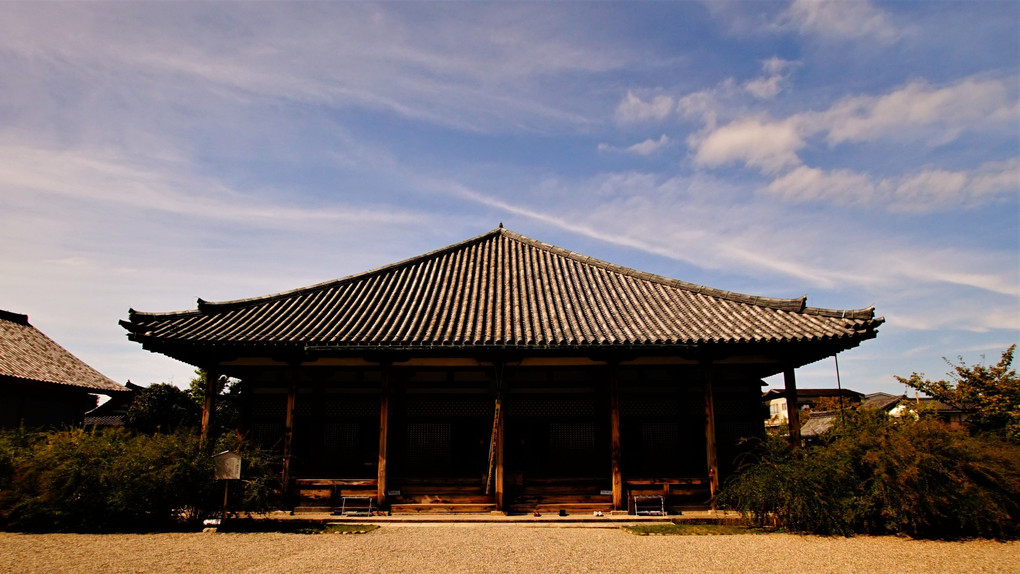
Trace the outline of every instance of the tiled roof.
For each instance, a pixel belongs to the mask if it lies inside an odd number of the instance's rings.
[[[841,395],[853,399],[859,399],[865,396],[861,393],[849,389],[827,388],[797,388],[797,392],[798,398],[838,397]],[[775,398],[783,398],[786,394],[785,388],[777,388],[764,392],[764,399],[769,400]]]
[[[108,378],[80,360],[30,324],[27,316],[0,310],[0,376],[32,381],[87,388],[104,394],[125,391],[125,387]]]
[[[220,345],[359,348],[452,347],[595,347],[827,341],[841,341],[847,348],[873,336],[884,319],[875,317],[872,309],[844,311],[805,307],[806,299],[772,299],[723,291],[624,268],[521,236],[501,228],[454,245],[368,272],[268,296],[216,303],[199,300],[196,310],[171,313],[145,313],[131,310],[129,321],[121,321],[133,340],[144,343],[205,346]]]
[[[890,410],[902,400],[906,399],[906,395],[893,395],[883,392],[869,393],[861,403],[861,407],[865,409],[884,410]]]
[[[804,421],[801,427],[801,436],[804,438],[817,438],[830,430],[834,424],[838,415],[838,411],[816,411],[811,413],[809,419]]]

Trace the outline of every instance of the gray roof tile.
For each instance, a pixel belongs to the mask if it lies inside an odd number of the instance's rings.
[[[27,316],[0,310],[0,375],[17,379],[87,388],[103,393],[127,391],[125,387],[108,378],[80,360],[30,324]]]
[[[268,296],[216,303],[199,300],[198,309],[173,313],[145,313],[132,310],[128,321],[121,321],[133,340],[145,343],[285,346],[390,347],[437,346],[632,346],[710,343],[778,342],[843,339],[857,341],[873,337],[883,318],[875,318],[873,309],[842,311],[806,307],[806,298],[778,299],[743,295],[640,272],[587,257],[500,228],[463,242],[368,272]]]

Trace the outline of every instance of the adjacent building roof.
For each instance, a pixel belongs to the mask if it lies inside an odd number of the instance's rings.
[[[798,399],[805,399],[809,400],[824,397],[837,397],[841,396],[859,400],[866,395],[849,389],[827,388],[797,388],[797,393]],[[787,397],[785,388],[777,388],[766,391],[763,395],[765,401]]]
[[[0,378],[7,377],[24,381],[55,384],[86,389],[91,392],[106,394],[126,391],[125,387],[108,378],[80,360],[30,324],[27,316],[0,310]]]
[[[802,423],[800,432],[802,438],[809,439],[817,438],[829,431],[833,426],[839,413],[838,411],[816,411],[811,413],[809,418]]]
[[[537,348],[640,347],[831,341],[841,350],[873,337],[884,318],[876,318],[873,309],[835,310],[807,307],[806,298],[780,299],[752,296],[692,284],[611,264],[519,235],[501,227],[486,234],[379,269],[286,292],[254,298],[222,302],[198,301],[198,309],[168,313],[129,312],[129,320],[121,322],[132,340],[143,343],[147,348],[188,360],[186,349],[224,347],[365,349],[498,347]]]
[[[871,393],[865,396],[861,403],[861,408],[868,409],[889,411],[893,408],[902,400],[906,399],[906,395],[893,395],[882,392]]]

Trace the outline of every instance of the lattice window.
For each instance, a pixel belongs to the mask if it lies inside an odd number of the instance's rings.
[[[621,416],[636,417],[674,417],[679,415],[676,398],[671,396],[649,397],[627,397],[625,396],[620,398],[620,410]]]
[[[572,453],[580,451],[589,451],[595,448],[595,428],[593,423],[585,423],[550,423],[549,444],[552,453]]]
[[[330,422],[323,425],[323,441],[325,450],[338,456],[343,457],[357,457],[359,453],[361,438],[361,426],[359,423],[343,422]]]
[[[756,417],[760,418],[760,403],[756,400],[748,400],[747,396],[717,393],[713,398],[716,416],[749,417]]]
[[[451,459],[452,447],[451,441],[452,435],[450,423],[432,422],[427,423],[409,423],[406,428],[406,458],[410,468],[420,467],[429,468],[448,465]]]
[[[279,422],[255,422],[250,425],[249,436],[251,441],[264,447],[272,447],[281,441],[284,433],[284,424],[282,420]]]
[[[592,399],[554,398],[543,399],[523,398],[512,398],[506,401],[508,416],[533,417],[590,417],[596,415],[595,403]]]
[[[286,407],[287,399],[285,395],[260,396],[256,395],[251,400],[251,413],[253,417],[266,417],[264,418],[278,417],[282,420],[286,413]]]
[[[644,457],[668,457],[677,456],[679,449],[679,430],[677,422],[643,422],[640,427],[641,443],[641,452]]]
[[[474,398],[459,398],[457,399],[428,399],[408,400],[407,405],[407,415],[415,417],[491,417],[494,409],[494,401],[488,399]]]
[[[315,403],[317,399],[313,394],[299,394],[295,399],[295,416],[300,418],[313,416],[314,414]]]
[[[331,418],[336,418],[377,417],[379,414],[380,403],[378,398],[358,397],[327,397],[324,401],[323,407],[325,416]]]

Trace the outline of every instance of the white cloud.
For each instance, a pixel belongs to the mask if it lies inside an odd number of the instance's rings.
[[[800,166],[772,181],[767,187],[766,191],[787,201],[800,201],[827,200],[839,204],[867,203],[874,197],[875,187],[868,176],[844,169],[828,171],[806,166]]]
[[[125,208],[147,212],[157,212],[252,226],[287,229],[319,223],[324,225],[370,221],[395,223],[413,221],[415,216],[388,209],[372,210],[296,206],[251,192],[241,193],[214,179],[188,173],[189,165],[183,162],[131,156],[121,152],[91,149],[55,149],[0,144],[0,179],[3,183],[7,200],[38,203],[48,197],[62,197],[74,202]]]
[[[750,118],[733,122],[706,133],[696,134],[690,138],[688,142],[695,152],[694,159],[696,163],[712,167],[717,167],[734,162],[742,162],[748,166],[756,167],[768,173],[774,173],[801,163],[797,153],[805,144],[793,122],[773,122],[755,118]]]
[[[933,167],[905,171],[905,175],[880,178],[848,168],[823,169],[803,164],[800,153],[812,138],[824,138],[831,146],[875,142],[916,141],[928,146],[948,144],[967,130],[990,134],[1012,130],[1020,118],[1020,103],[1010,96],[1005,80],[967,78],[942,88],[916,81],[879,96],[855,96],[841,99],[825,111],[797,113],[776,121],[757,116],[738,118],[720,127],[715,125],[715,115],[705,115],[706,127],[687,139],[696,164],[714,169],[734,162],[775,177],[764,191],[789,201],[826,201],[837,204],[881,205],[896,211],[931,211],[956,206],[971,206],[1019,191],[1020,158],[990,162],[971,170],[951,170]],[[711,95],[701,91],[688,101],[690,110],[713,109]],[[771,61],[764,64],[765,69],[784,69],[792,63]]]
[[[925,169],[901,176],[875,180],[866,174],[846,169],[826,170],[805,166],[800,166],[776,178],[767,185],[763,191],[786,201],[799,202],[823,201],[839,205],[883,205],[894,211],[911,212],[928,212],[952,208],[967,207],[993,200],[1000,196],[1020,193],[1020,157],[1008,161],[987,163],[973,170],[954,171],[934,168]]]
[[[899,32],[884,13],[866,0],[845,1],[841,0],[795,0],[780,18],[794,26],[802,33],[816,36],[824,40],[850,40],[867,38],[885,43],[893,42],[898,38]]]
[[[760,99],[771,99],[778,95],[782,88],[780,84],[783,80],[782,76],[776,75],[760,78],[745,83],[745,89],[754,96]]]
[[[654,153],[669,145],[670,139],[664,134],[658,139],[648,139],[644,141],[628,147],[627,151],[636,154],[646,156]]]
[[[828,110],[819,114],[804,114],[801,118],[807,129],[826,132],[828,142],[833,145],[845,142],[857,143],[885,139],[921,140],[931,144],[943,144],[957,138],[964,130],[1003,129],[1003,124],[1014,130],[1020,114],[1020,108],[1014,98],[1010,97],[1004,80],[967,78],[949,86],[938,88],[921,81],[914,81],[901,88],[881,96],[856,96],[840,100]]]
[[[674,109],[675,103],[672,97],[665,95],[656,95],[648,101],[643,100],[629,90],[626,95],[616,108],[616,119],[622,123],[629,123],[653,120],[661,120],[667,117]]]
[[[597,148],[602,151],[624,152],[644,156],[649,156],[666,147],[670,144],[670,138],[664,134],[657,139],[650,138],[622,149],[618,148],[607,143],[600,143]]]
[[[1020,194],[1020,157],[1008,161],[987,163],[974,170],[964,171],[953,171],[934,168],[925,170],[897,179],[888,180],[882,184],[890,198],[893,208],[901,211],[924,212],[958,206],[965,207],[994,199],[998,196],[1007,194],[1012,195]]]
[[[724,107],[720,99],[720,88],[714,88],[695,92],[685,95],[677,99],[676,109],[681,116],[688,118],[702,121],[707,129],[714,128],[717,124],[717,120],[720,110]],[[729,81],[721,88],[731,87],[733,82]]]
[[[768,75],[745,82],[744,87],[747,92],[760,99],[771,99],[778,95],[783,89],[783,84],[788,76],[788,72],[798,64],[778,57],[773,57],[762,62],[763,71]]]

